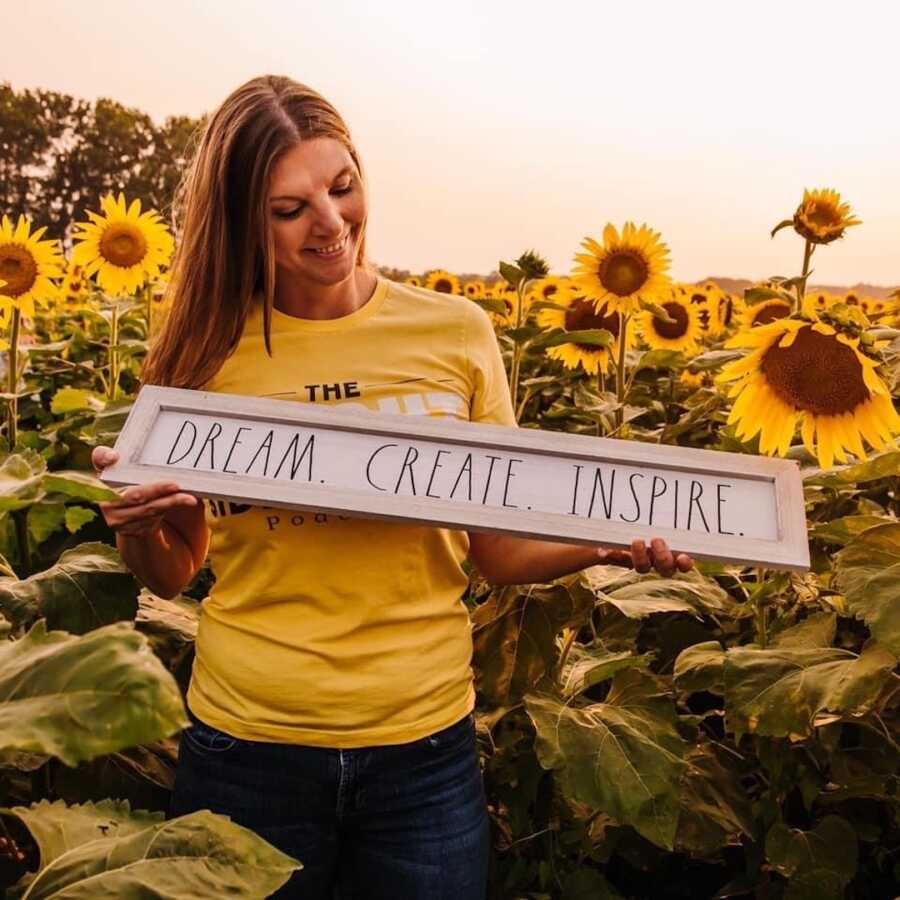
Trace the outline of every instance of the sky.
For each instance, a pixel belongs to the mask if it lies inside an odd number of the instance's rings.
[[[600,238],[605,223],[648,223],[669,247],[672,278],[691,282],[710,275],[753,278],[799,274],[804,243],[790,228],[770,239],[770,228],[793,213],[806,188],[834,187],[862,221],[841,240],[816,250],[813,283],[900,285],[900,127],[896,38],[900,12],[879,0],[718,2],[470,0],[441,3],[431,0],[267,0],[264,4],[227,0],[131,0],[44,0],[6,10],[0,78],[18,89],[43,87],[90,99],[105,95],[157,118],[211,111],[239,84],[262,73],[289,75],[328,97],[347,122],[366,169],[370,192],[368,248],[374,262],[420,272],[434,268],[485,273],[529,248],[542,253],[556,273],[568,274],[584,237]]]

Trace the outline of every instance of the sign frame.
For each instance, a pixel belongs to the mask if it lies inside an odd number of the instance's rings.
[[[177,482],[182,490],[201,497],[370,518],[573,543],[594,544],[628,549],[635,538],[663,537],[675,553],[683,552],[700,559],[794,571],[808,571],[810,562],[803,491],[798,462],[791,460],[464,421],[445,416],[401,415],[253,396],[143,385],[114,446],[121,459],[101,472],[101,481],[115,488],[161,480]],[[264,423],[430,441],[512,453],[518,451],[601,464],[628,465],[686,474],[731,476],[773,484],[778,540],[768,540],[561,514],[484,505],[473,508],[467,503],[430,497],[384,494],[296,481],[281,481],[243,474],[238,477],[227,474],[136,462],[162,411],[202,415],[218,415]]]

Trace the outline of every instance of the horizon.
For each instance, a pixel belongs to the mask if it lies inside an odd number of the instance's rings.
[[[557,274],[568,273],[584,237],[599,237],[605,223],[648,223],[669,247],[672,279],[694,283],[722,270],[753,281],[800,272],[803,244],[789,229],[770,239],[771,227],[793,213],[806,188],[835,188],[863,223],[815,254],[813,280],[824,285],[900,285],[900,179],[893,150],[900,142],[900,122],[884,113],[893,65],[892,28],[873,29],[865,10],[882,10],[866,0],[849,19],[839,4],[798,2],[785,10],[766,0],[734,28],[734,14],[704,0],[684,10],[657,3],[610,11],[563,0],[549,17],[540,5],[499,0],[487,7],[465,0],[448,17],[405,0],[389,1],[376,12],[360,2],[337,0],[328,9],[278,0],[257,11],[249,3],[161,2],[149,10],[97,0],[86,9],[57,0],[18,9],[7,21],[6,53],[0,76],[15,88],[47,88],[88,100],[106,96],[155,118],[208,113],[237,85],[261,72],[285,73],[321,91],[347,119],[370,184],[370,255],[382,265],[412,270],[488,271],[530,247],[543,255]],[[834,44],[865,49],[824,74],[801,48]],[[122,34],[141,34],[143,46],[157,48],[143,57]]]

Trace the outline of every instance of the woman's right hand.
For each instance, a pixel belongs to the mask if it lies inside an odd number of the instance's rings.
[[[167,518],[182,517],[189,511],[202,519],[206,516],[201,499],[189,493],[182,492],[176,482],[160,481],[139,485],[131,485],[120,491],[120,501],[99,502],[99,507],[108,525],[118,534],[134,536],[151,536],[157,533]],[[119,453],[110,447],[101,445],[94,448],[91,459],[95,471],[98,475],[107,467],[118,461]]]

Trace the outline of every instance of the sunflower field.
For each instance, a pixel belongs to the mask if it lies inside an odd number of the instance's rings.
[[[772,238],[794,245],[800,269],[731,294],[716,283],[675,283],[663,237],[646,225],[608,225],[581,245],[570,274],[552,274],[539,254],[529,250],[481,280],[438,269],[405,280],[479,304],[493,319],[520,427],[793,458],[804,479],[812,569],[800,574],[709,562],[670,578],[600,565],[548,584],[490,587],[473,570],[466,600],[473,622],[477,731],[492,829],[491,898],[541,900],[748,898],[891,900],[900,882],[900,292],[884,298],[808,290],[812,259],[861,224],[836,191],[806,190],[793,215],[774,226]],[[175,242],[159,214],[110,194],[74,228],[69,252],[24,217],[0,220],[0,375],[4,380],[0,465],[0,792],[0,878],[9,898],[92,897],[199,896],[266,897],[286,881],[298,864],[231,820],[207,812],[166,820],[200,608],[214,577],[205,567],[180,598],[154,597],[125,567],[96,503],[119,496],[92,474],[91,448],[113,444],[139,388],[143,356],[168,311],[167,269]]]

